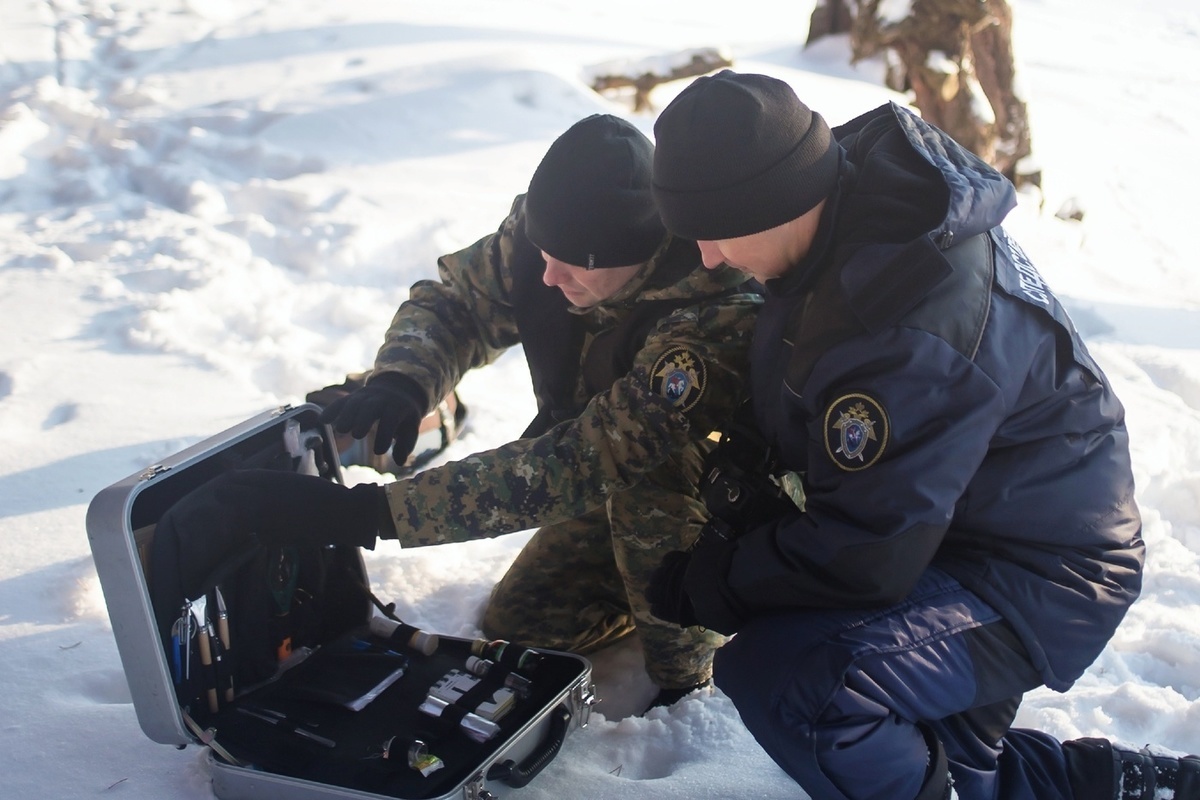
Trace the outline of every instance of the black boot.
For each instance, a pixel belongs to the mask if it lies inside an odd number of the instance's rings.
[[[1200,757],[1192,755],[1180,757],[1155,752],[1149,746],[1135,751],[1099,738],[1086,738],[1063,743],[1071,786],[1077,800],[1091,800],[1095,798],[1118,800],[1153,800],[1164,797],[1172,797],[1176,800],[1200,800]]]

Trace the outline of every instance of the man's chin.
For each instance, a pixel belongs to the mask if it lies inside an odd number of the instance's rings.
[[[588,295],[573,293],[560,289],[569,303],[578,308],[586,308],[596,304]]]

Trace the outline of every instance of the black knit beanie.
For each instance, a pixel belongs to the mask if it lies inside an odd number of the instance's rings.
[[[615,116],[596,114],[575,123],[552,144],[532,177],[526,199],[526,235],[535,246],[565,263],[590,269],[637,265],[650,259],[667,235],[650,192],[653,146],[649,139],[630,123]]]
[[[837,180],[839,147],[823,118],[808,108],[786,82],[766,76],[725,71],[695,80],[662,111],[654,127],[657,145],[653,163],[653,193],[667,230],[684,238],[708,241],[741,237],[767,230],[803,215],[834,190]]]

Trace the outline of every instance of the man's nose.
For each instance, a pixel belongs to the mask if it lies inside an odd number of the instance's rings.
[[[567,271],[564,269],[563,262],[548,256],[544,256],[546,266],[544,271],[543,282],[548,286],[558,286],[566,282],[568,275]]]
[[[698,241],[697,243],[700,250],[703,264],[707,269],[713,269],[724,263],[724,256],[720,249],[715,242],[709,241]]]

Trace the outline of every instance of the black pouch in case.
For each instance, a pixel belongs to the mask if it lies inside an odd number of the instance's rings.
[[[594,697],[586,658],[540,650],[536,676],[501,658],[476,682],[445,700],[428,696],[438,688],[458,683],[471,658],[483,652],[480,642],[445,636],[435,652],[380,633],[372,622],[372,604],[388,616],[391,610],[373,597],[360,550],[345,546],[266,547],[252,540],[221,541],[219,533],[184,542],[170,526],[157,527],[168,508],[185,507],[193,491],[229,469],[262,468],[299,471],[341,482],[341,471],[330,431],[319,423],[319,408],[309,405],[262,414],[102,491],[88,509],[87,532],[140,725],[149,737],[164,744],[207,744],[214,791],[221,800],[272,798],[482,798],[493,789],[524,786],[555,756],[569,730],[585,725]],[[508,685],[521,688],[521,696],[493,723],[474,713],[492,709]]]
[[[224,705],[231,688],[236,694],[277,677],[283,665],[361,625],[366,606],[361,588],[362,579],[356,553],[341,547],[256,547],[235,554],[196,586],[185,591],[180,588],[179,543],[156,540],[151,547],[152,578],[150,591],[160,638],[172,675],[179,703],[200,720]]]

